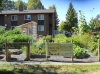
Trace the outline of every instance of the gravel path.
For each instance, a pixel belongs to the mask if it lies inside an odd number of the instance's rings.
[[[93,56],[90,52],[87,53],[91,56],[89,58],[79,59],[74,58],[74,62],[77,63],[85,63],[94,62],[98,62],[98,57],[97,56]],[[51,57],[47,59],[51,62],[63,62],[67,63],[68,62],[69,63],[73,60],[70,58],[65,58],[62,56],[49,56]],[[12,59],[10,60],[16,62],[21,61],[25,61],[23,60],[27,57],[26,56],[25,54],[21,54],[19,55],[11,55]],[[46,59],[47,58],[31,58],[31,62],[44,62]],[[2,57],[5,55],[0,55]],[[0,58],[1,61],[3,59],[1,58]]]

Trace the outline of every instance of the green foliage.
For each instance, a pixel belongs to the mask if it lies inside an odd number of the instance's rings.
[[[52,36],[51,35],[47,35],[45,38],[46,41],[49,42],[52,40]]]
[[[21,29],[19,28],[14,28],[16,29],[6,31],[4,34],[0,35],[0,43],[4,43],[7,39],[7,42],[27,42],[27,41],[32,39],[32,37],[21,33]]]
[[[73,35],[72,37],[74,45],[75,44],[81,47],[87,48],[88,43],[91,41],[91,37],[90,34],[86,33],[82,35]]]
[[[88,49],[92,52],[93,52],[97,49],[98,45],[97,42],[89,42],[88,47]]]
[[[63,34],[57,34],[54,39],[54,42],[59,43],[66,43],[67,37]]]
[[[58,29],[60,32],[64,31],[64,27],[65,23],[63,20],[58,27]]]
[[[59,19],[57,14],[56,7],[57,6],[53,5],[48,7],[50,8],[48,9],[54,9],[55,11],[55,26],[56,24],[55,28],[58,29],[56,28],[59,23]]]
[[[27,7],[27,4],[21,0],[17,0],[14,4],[15,10],[18,10],[19,9],[19,5],[23,5],[23,7],[26,11]]]
[[[46,53],[45,48],[45,43],[44,38],[38,38],[40,39],[36,42],[32,42],[34,43],[31,45],[31,49],[29,50],[31,50],[31,54],[45,54]]]
[[[66,22],[65,20],[66,25],[65,23],[64,28],[65,31],[70,31],[68,32],[72,31],[72,27],[78,27],[77,22],[78,24],[77,14],[71,2],[69,5],[69,6],[66,16]]]
[[[100,22],[100,18],[99,20],[100,16],[99,13],[96,17],[91,19],[89,25],[90,29],[92,30],[96,29],[94,30],[99,30],[100,28],[100,24],[99,26]]]
[[[78,46],[74,45],[74,57],[77,58],[83,58],[87,56],[87,51],[84,49]]]
[[[79,33],[82,34],[89,32],[89,27],[86,22],[85,17],[80,9],[79,14],[80,12],[79,24]]]
[[[27,8],[31,10],[32,9],[44,9],[44,7],[41,2],[40,0],[28,0],[27,7]]]
[[[2,28],[0,28],[0,34],[1,36],[4,32],[4,29]]]

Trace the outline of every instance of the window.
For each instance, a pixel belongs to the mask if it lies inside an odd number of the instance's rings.
[[[38,31],[44,31],[44,25],[38,25]]]
[[[44,20],[44,14],[39,14],[38,16],[38,20]]]
[[[11,26],[12,31],[16,26]]]
[[[11,18],[12,21],[17,21],[18,19],[17,15],[12,15]]]
[[[24,18],[24,20],[31,20],[31,15],[25,15]]]

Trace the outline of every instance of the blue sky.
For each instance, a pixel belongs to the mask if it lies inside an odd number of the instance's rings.
[[[55,5],[56,5],[58,16],[60,20],[60,22],[65,20],[65,16],[67,12],[69,5],[69,4],[71,1],[76,11],[78,12],[78,10],[82,10],[86,18],[86,21],[89,22],[89,21],[92,16],[92,12],[89,11],[92,10],[93,12],[93,17],[96,17],[97,14],[100,14],[100,0],[41,0],[41,1],[44,6],[44,7],[48,9],[48,7],[54,4]],[[29,0],[24,0],[22,1],[26,2]],[[13,0],[16,1],[18,0]]]

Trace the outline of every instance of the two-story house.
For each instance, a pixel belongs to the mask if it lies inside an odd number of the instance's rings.
[[[7,27],[6,28],[6,30],[12,29],[17,26],[27,23],[33,21],[37,23],[37,29],[38,27],[37,32],[37,34],[40,35],[48,35],[46,34],[50,35],[54,35],[55,25],[55,14],[54,16],[55,10],[46,9],[48,10],[43,9],[31,10],[23,10],[23,6],[20,5],[19,8],[19,10],[8,10],[0,12],[0,25]]]

